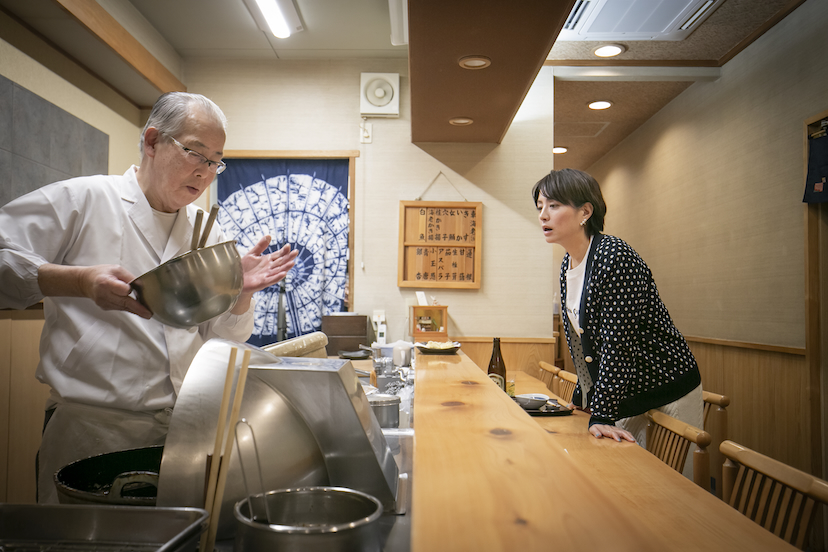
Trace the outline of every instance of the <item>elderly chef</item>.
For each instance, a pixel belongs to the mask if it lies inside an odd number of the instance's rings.
[[[158,98],[140,137],[141,167],[130,167],[123,176],[101,175],[75,178],[51,184],[10,202],[0,210],[0,308],[24,308],[43,299],[45,319],[36,378],[50,386],[38,471],[38,502],[57,502],[53,474],[70,462],[100,453],[163,444],[180,385],[196,352],[205,341],[216,336],[241,341],[248,339],[253,329],[253,293],[280,281],[294,265],[296,253],[287,246],[270,255],[263,255],[271,240],[266,235],[243,257],[244,283],[240,297],[232,310],[189,330],[172,328],[150,319],[151,313],[130,295],[129,281],[188,250],[198,209],[191,205],[225,166],[221,159],[225,142],[226,117],[214,102],[200,95],[172,92]],[[215,226],[209,234],[207,245],[226,240]]]

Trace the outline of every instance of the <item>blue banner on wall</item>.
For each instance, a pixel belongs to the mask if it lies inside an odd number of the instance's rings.
[[[810,203],[819,203],[828,202],[828,135],[822,134],[821,136],[809,138],[808,142],[809,148],[808,166],[805,190],[803,202]]]
[[[249,343],[260,346],[321,330],[321,316],[342,311],[348,281],[349,206],[348,197],[349,160],[226,159],[227,169],[218,177],[217,196],[221,208],[217,220],[227,237],[236,240],[242,255],[252,248],[262,236],[270,234],[273,240],[267,253],[277,250],[286,244],[299,251],[295,266],[282,283],[256,293],[255,326]]]

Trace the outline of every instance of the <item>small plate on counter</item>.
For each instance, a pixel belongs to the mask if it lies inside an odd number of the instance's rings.
[[[444,355],[449,354],[455,354],[460,349],[461,345],[459,342],[435,342],[431,341],[425,344],[423,343],[416,343],[414,344],[421,353],[426,354],[440,354]]]

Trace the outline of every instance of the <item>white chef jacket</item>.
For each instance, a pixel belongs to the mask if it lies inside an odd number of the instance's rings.
[[[135,411],[154,411],[172,407],[189,365],[202,344],[214,336],[244,342],[252,333],[254,305],[243,315],[224,314],[191,329],[177,329],[121,311],[103,311],[91,299],[70,297],[43,298],[36,279],[39,266],[45,263],[81,266],[108,264],[120,265],[137,277],[189,249],[197,208],[190,205],[180,211],[163,251],[156,251],[149,243],[165,243],[157,234],[162,231],[137,181],[134,165],[122,176],[101,175],[76,178],[51,184],[15,200],[0,209],[0,308],[23,308],[44,299],[45,326],[42,333],[37,378],[52,388],[51,403],[72,402]],[[216,244],[226,239],[216,224],[211,231],[207,244]]]

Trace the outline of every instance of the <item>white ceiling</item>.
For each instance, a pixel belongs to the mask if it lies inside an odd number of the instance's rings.
[[[260,30],[242,0],[131,0],[131,4],[146,18],[175,49],[182,58],[257,58],[303,59],[320,58],[407,57],[407,46],[392,46],[390,39],[390,24],[388,0],[297,0],[300,16],[307,29],[286,39],[278,39]]]
[[[600,65],[637,71],[642,67],[673,67],[676,79],[624,78],[615,81],[639,81],[639,85],[613,85],[610,78],[569,77],[555,93],[556,135],[578,146],[565,156],[568,167],[586,168],[627,136],[685,88],[689,68],[700,67],[717,69],[805,0],[724,0],[712,15],[686,40],[627,42],[628,51],[615,60],[600,61],[590,54],[598,42],[556,42],[548,56],[547,65],[582,67],[575,72]],[[259,29],[243,0],[96,0],[178,80],[183,78],[182,66],[189,59],[265,59],[408,58],[408,47],[391,45],[388,0],[294,0],[306,30],[281,41]],[[102,42],[101,37],[85,28],[69,10],[96,1],[92,0],[0,0],[0,9],[41,36],[139,107],[151,106],[160,93],[158,87]],[[566,128],[580,128],[595,116],[581,105],[592,89],[611,92],[616,106],[601,115],[607,130],[593,136],[581,137],[579,132],[566,139]],[[466,35],[476,17],[481,25],[488,24],[487,14],[516,5],[495,3],[474,13],[465,8],[471,19],[455,23]],[[440,0],[417,0],[421,8],[437,14]],[[631,124],[623,106],[635,112],[635,124]],[[454,29],[455,22],[439,20],[444,29]],[[449,96],[463,97],[461,88]],[[429,86],[426,78],[421,84],[409,83],[413,86]],[[503,93],[493,88],[488,94]]]

